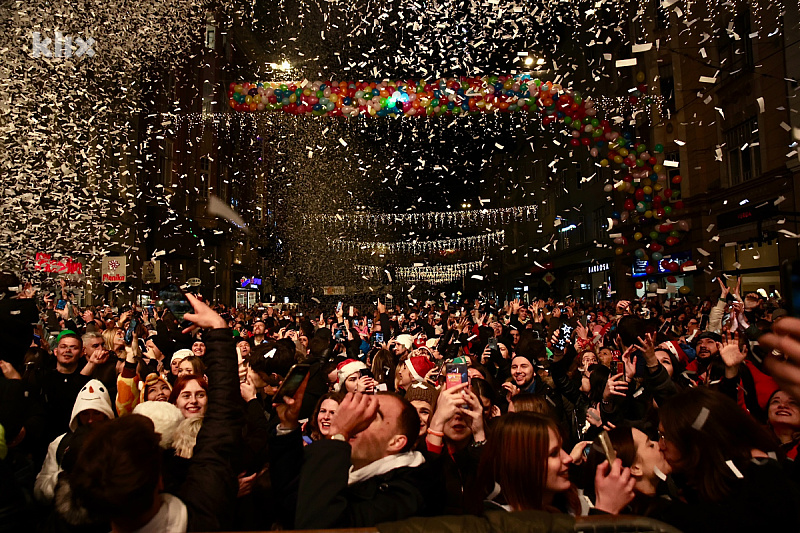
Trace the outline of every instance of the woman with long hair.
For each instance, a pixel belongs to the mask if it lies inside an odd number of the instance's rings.
[[[543,510],[581,515],[587,512],[569,478],[569,468],[574,459],[562,447],[562,441],[557,423],[554,419],[529,412],[508,413],[499,418],[489,437],[481,458],[479,477],[482,486],[492,492],[488,495],[494,501],[505,501],[502,507],[510,511]],[[612,514],[617,514],[632,500],[634,482],[629,469],[621,467],[621,462],[618,458],[611,466],[606,461],[597,467],[595,482],[596,502],[594,508]]]
[[[659,445],[666,460],[671,466],[675,480],[682,492],[680,496],[685,503],[675,499],[661,518],[686,532],[701,531],[800,531],[800,491],[777,461],[778,445],[762,426],[725,394],[697,386],[671,397],[660,410]]]

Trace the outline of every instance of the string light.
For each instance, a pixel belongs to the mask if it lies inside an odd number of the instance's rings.
[[[445,265],[419,266],[405,267],[396,267],[394,270],[395,277],[400,280],[410,282],[423,282],[433,284],[447,283],[461,279],[470,272],[480,270],[482,266],[482,261],[474,261],[466,263],[460,263]],[[383,267],[368,265],[355,265],[356,271],[363,275],[378,275],[384,272]]]
[[[504,243],[504,230],[475,236],[427,241],[389,242],[371,242],[335,239],[330,242],[332,248],[338,251],[377,250],[382,253],[414,253],[414,254],[462,249],[474,249],[483,248]]]
[[[423,223],[429,226],[442,227],[461,227],[469,225],[502,224],[519,219],[529,220],[536,215],[537,205],[526,206],[437,212],[376,214],[372,213],[316,214],[303,214],[303,221],[330,224],[339,223],[347,227],[360,226],[367,226],[376,227],[380,225],[415,224]]]

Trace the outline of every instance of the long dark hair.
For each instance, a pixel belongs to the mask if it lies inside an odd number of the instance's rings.
[[[482,486],[491,489],[496,482],[501,488],[504,497],[514,510],[542,510],[544,506],[544,492],[547,476],[547,460],[550,442],[550,428],[561,439],[558,425],[554,419],[529,412],[507,413],[498,419],[483,451],[479,468],[479,476]]]
[[[590,386],[590,390],[588,396],[590,401],[594,404],[601,401],[606,384],[612,371],[607,367],[601,364],[589,365],[588,371],[591,373],[589,378]]]
[[[660,415],[664,436],[679,452],[681,460],[671,466],[684,476],[690,487],[696,490],[705,502],[718,502],[724,500],[730,493],[737,477],[726,461],[731,461],[742,473],[752,458],[752,451],[777,452],[777,445],[763,427],[759,424],[731,399],[723,394],[703,387],[686,390],[670,398],[660,410]]]

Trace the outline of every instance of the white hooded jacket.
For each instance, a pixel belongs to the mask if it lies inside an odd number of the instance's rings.
[[[94,410],[105,414],[109,419],[115,417],[108,391],[105,385],[98,380],[92,379],[82,388],[77,397],[73,408],[69,426],[70,431],[74,432],[79,426],[79,413],[89,410]],[[62,470],[57,458],[57,451],[63,439],[67,434],[66,433],[54,439],[49,445],[47,454],[41,470],[36,479],[34,487],[34,494],[38,501],[47,503],[52,501],[59,474]]]

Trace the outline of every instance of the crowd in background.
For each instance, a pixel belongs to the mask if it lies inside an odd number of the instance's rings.
[[[571,298],[498,301],[490,298],[413,300],[390,306],[380,299],[368,307],[314,302],[289,309],[264,303],[245,310],[214,305],[187,294],[193,311],[183,316],[159,305],[139,307],[75,306],[66,289],[43,295],[26,285],[6,290],[0,310],[0,531],[186,531],[299,529],[373,526],[418,517],[405,527],[425,532],[481,519],[495,528],[499,513],[536,511],[527,520],[545,520],[552,531],[569,528],[571,517],[592,514],[648,515],[685,531],[800,531],[800,472],[795,463],[800,437],[800,320],[788,316],[780,301],[730,288],[721,278],[718,298],[587,302]]]

